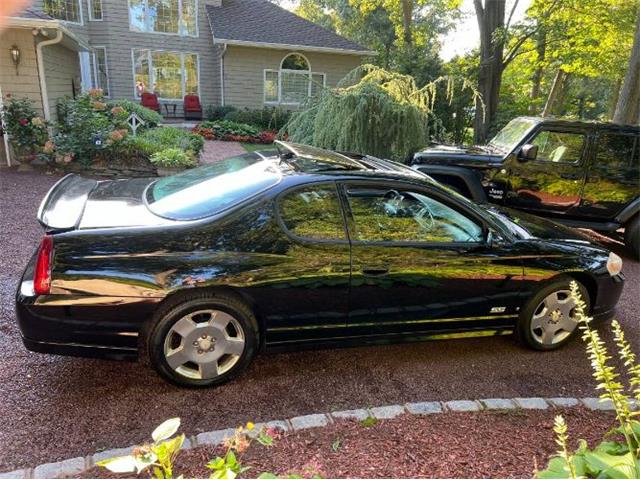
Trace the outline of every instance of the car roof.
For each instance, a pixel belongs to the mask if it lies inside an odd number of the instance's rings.
[[[608,122],[604,122],[589,120],[580,120],[551,117],[522,116],[517,118],[527,119],[539,124],[563,126],[564,127],[591,127],[620,130],[627,130],[635,132],[640,132],[640,126]]]

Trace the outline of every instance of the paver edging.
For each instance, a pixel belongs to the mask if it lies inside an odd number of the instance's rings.
[[[524,409],[531,410],[546,410],[556,408],[569,408],[581,406],[592,410],[607,411],[613,410],[611,403],[597,398],[549,397],[551,398],[533,397],[526,398],[519,397],[508,399],[497,398],[474,400],[436,401],[420,402],[338,411],[297,416],[290,419],[269,421],[256,424],[258,428],[264,426],[280,429],[285,432],[291,432],[327,426],[338,421],[360,421],[373,416],[379,420],[387,420],[403,415],[428,415],[450,413]],[[97,461],[114,456],[125,455],[132,451],[133,446],[122,448],[112,449],[94,453],[85,457],[78,457],[39,465],[33,468],[26,468],[0,473],[0,479],[23,478],[55,478],[67,474],[76,474],[86,468],[91,468]],[[233,434],[235,429],[227,428],[188,436],[182,449],[189,449],[204,445],[217,445]]]

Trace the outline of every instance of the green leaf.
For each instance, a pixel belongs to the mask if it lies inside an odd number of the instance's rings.
[[[611,455],[601,451],[594,451],[592,452],[585,452],[584,457],[585,461],[590,469],[599,472],[598,477],[603,478],[635,478],[635,460],[633,456],[630,452],[623,455]]]
[[[272,473],[268,472],[264,472],[258,476],[257,479],[267,480],[271,480],[278,479],[279,477]]]
[[[552,457],[546,469],[541,471],[537,471],[536,478],[547,479],[571,478],[571,474],[569,470],[568,466],[566,462],[563,458],[559,457]]]
[[[96,465],[104,467],[115,473],[120,473],[139,472],[143,470],[153,463],[154,460],[152,456],[142,457],[138,457],[131,455],[126,456],[117,457],[97,462]]]
[[[168,420],[164,422],[153,431],[152,436],[154,442],[158,442],[169,438],[174,435],[177,431],[180,425],[180,419],[176,417]]]

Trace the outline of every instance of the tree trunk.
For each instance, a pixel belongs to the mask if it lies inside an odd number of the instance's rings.
[[[483,100],[476,100],[476,105],[474,123],[474,142],[480,144],[487,143],[490,126],[495,123],[498,105],[502,74],[504,69],[503,58],[503,41],[493,39],[494,31],[504,27],[505,7],[505,0],[486,0],[483,7],[481,0],[474,0],[475,9],[480,32],[480,66],[478,80],[478,90]]]
[[[613,121],[617,123],[633,124],[639,122],[640,100],[640,13],[639,11],[632,50],[626,74],[613,117]]]
[[[543,118],[549,116],[553,114],[557,105],[564,94],[565,88],[566,79],[568,75],[562,70],[558,69],[553,82],[544,108],[542,114]]]
[[[619,97],[620,92],[622,84],[622,78],[618,78],[615,83],[613,89],[610,101],[609,103],[608,118],[611,119],[613,118]]]
[[[546,33],[544,29],[541,29],[536,39],[536,50],[537,54],[536,65],[532,78],[532,86],[530,96],[530,102],[528,108],[529,114],[534,114],[536,110],[536,100],[540,97],[541,83],[544,72],[543,63],[546,56]]]
[[[404,41],[407,46],[412,46],[412,32],[413,10],[413,0],[402,0],[403,22],[403,35]]]

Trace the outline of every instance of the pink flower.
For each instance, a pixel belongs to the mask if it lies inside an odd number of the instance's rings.
[[[90,97],[97,98],[102,98],[103,94],[103,90],[99,88],[91,88],[93,89],[89,89],[88,92],[87,92]]]
[[[19,122],[22,126],[26,126],[29,123],[28,120],[23,118],[24,119],[20,119]]]
[[[119,106],[116,106],[111,109],[111,113],[114,115],[120,114],[125,112],[125,110],[123,107]]]
[[[53,153],[55,149],[55,145],[53,141],[49,139],[45,144],[43,148],[43,152],[47,154],[49,154]]]

